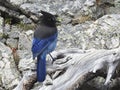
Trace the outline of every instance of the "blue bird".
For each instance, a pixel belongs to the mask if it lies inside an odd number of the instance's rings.
[[[41,15],[41,19],[40,17],[41,21],[39,25],[37,27],[34,33],[34,36],[32,44],[32,50],[33,58],[34,60],[37,56],[37,81],[42,82],[45,80],[46,76],[46,55],[53,51],[54,50],[56,46],[58,33],[56,25],[56,17],[53,15],[47,12],[43,11],[41,11],[42,17]]]

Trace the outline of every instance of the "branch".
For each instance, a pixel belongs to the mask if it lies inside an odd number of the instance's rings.
[[[111,79],[115,73],[115,69],[116,70],[120,69],[116,67],[119,67],[120,59],[120,48],[116,49],[110,50],[83,50],[75,49],[63,50],[56,52],[54,52],[52,53],[56,59],[56,61],[54,61],[53,65],[49,63],[47,63],[47,77],[45,81],[44,83],[43,81],[43,86],[38,90],[74,90],[78,87],[80,88],[85,83],[89,81],[98,76],[107,75],[106,78],[106,80],[104,84],[105,86],[109,86],[110,82],[111,84]],[[50,60],[49,56],[47,59],[48,60]],[[64,57],[59,57],[62,56]],[[116,78],[118,77],[113,77]]]
[[[30,90],[36,81],[36,73],[30,72],[29,72],[25,74],[19,84],[14,90]]]

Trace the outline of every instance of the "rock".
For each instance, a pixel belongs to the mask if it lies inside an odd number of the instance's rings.
[[[37,4],[39,3],[25,3],[20,6],[20,7],[29,11],[29,10],[34,13],[38,13],[42,8],[41,7],[43,6],[39,5]]]
[[[3,26],[2,28],[3,24],[3,19],[4,18],[0,17],[0,34],[4,33],[3,32]]]
[[[59,33],[58,38],[57,49],[65,48],[63,49],[68,48],[82,48],[83,45],[84,47],[84,43],[82,42],[86,42],[83,37],[86,36],[84,34],[86,29],[88,29],[90,24],[93,22],[86,22],[86,23],[73,26],[71,24],[63,25],[59,26],[58,29]],[[63,46],[65,47],[62,47]]]
[[[31,58],[23,58],[22,60],[21,58],[18,66],[19,69],[22,73],[24,75],[26,71],[32,70],[36,70],[36,66],[35,68],[36,64],[35,66],[35,60],[34,60]]]
[[[91,6],[95,5],[96,1],[94,0],[86,0],[84,4],[86,6]]]
[[[54,0],[51,1],[47,0],[41,1],[43,0],[39,1],[39,4],[38,2],[36,3],[25,3],[20,6],[22,8],[32,12],[40,14],[40,10],[44,10],[53,14],[56,14],[60,16],[60,18],[64,19],[63,20],[63,23],[67,23],[71,21],[72,17],[76,15],[77,14],[75,13],[80,11],[82,7],[84,2],[86,1],[82,0],[76,0],[74,1],[70,0],[72,1],[68,0],[64,1],[65,0],[56,0],[58,1]],[[39,5],[40,2],[41,5]],[[67,22],[64,22],[65,21]]]
[[[63,25],[59,27],[58,26],[59,31],[58,29],[59,33],[58,39],[57,48],[61,48],[62,45],[63,47],[63,44],[65,48],[68,48],[74,46],[72,44],[75,39],[71,34],[72,33],[68,33],[68,31],[70,31],[74,28],[70,25]],[[60,46],[60,47],[59,47],[59,46]]]
[[[27,50],[17,50],[17,52],[20,60],[21,59],[28,58],[28,59],[32,57],[32,52],[31,52]]]
[[[0,47],[1,45],[0,50],[1,54],[3,57],[10,56],[12,52],[10,48],[6,46],[2,43],[0,41]]]
[[[8,40],[7,38],[6,44],[11,48],[13,48],[17,49],[18,47],[18,40],[17,39],[9,38]]]
[[[2,40],[3,30],[3,26],[2,28],[3,24],[3,18],[0,17],[0,40]]]
[[[90,21],[82,24],[80,24],[73,26],[69,24],[65,25],[62,25],[58,27],[59,34],[58,38],[57,49],[63,48],[60,46],[64,46],[64,48],[69,48],[74,47],[79,48],[77,47],[84,49],[96,48],[97,49],[103,48],[106,49],[110,49],[119,47],[120,43],[119,38],[119,34],[120,34],[118,30],[120,29],[119,26],[120,20],[119,22],[120,18],[120,15],[118,14],[116,14],[111,15],[106,15],[99,19],[94,22],[94,23]],[[91,24],[92,23],[94,24]]]
[[[33,34],[34,33],[33,30],[29,30],[24,33],[28,36],[29,36]]]
[[[11,30],[11,32],[9,34],[9,38],[18,39],[19,39],[20,32],[19,29],[15,29],[17,30]]]
[[[83,5],[83,6],[80,11],[79,11],[77,15],[76,14],[74,20],[73,18],[73,23],[84,23],[86,21],[91,20],[95,20],[107,14],[115,14],[113,13],[119,14],[120,9],[120,5],[117,0],[102,0],[104,1],[100,0],[86,0],[84,4]]]
[[[0,90],[4,90],[4,88],[0,87]]]
[[[102,86],[105,81],[105,79],[101,77],[97,76],[99,77],[95,78],[89,82],[88,81],[88,85],[93,86],[91,87],[95,87],[99,90]]]
[[[8,89],[12,90],[19,82],[20,75],[16,68],[15,63],[13,59],[12,52],[10,48],[6,46],[2,43],[0,41],[0,54],[1,52],[0,57],[2,57],[2,59],[0,61],[0,82],[2,82],[2,86],[6,89]]]
[[[18,1],[14,0],[10,0],[11,3],[19,5],[26,2],[28,0],[16,0]]]
[[[9,24],[6,24],[4,28],[4,35],[8,35],[11,31],[10,26]]]
[[[20,30],[15,27],[11,27],[13,28],[10,30],[11,31],[6,33],[7,35],[7,39],[5,43],[11,48],[13,49],[13,48],[17,49],[18,47],[18,43],[20,32]]]
[[[74,24],[79,23],[85,23],[83,22],[91,20],[96,19],[104,15],[105,13],[104,14],[104,9],[101,9],[101,8],[97,6],[96,1],[97,0],[86,0],[83,5],[83,6],[76,16],[75,16],[73,20],[73,24],[76,23]]]
[[[18,49],[20,50],[24,50],[25,49],[29,51],[31,51],[31,45],[32,47],[31,38],[33,37],[28,37],[24,32],[20,34],[19,37],[19,42]]]
[[[18,40],[19,39],[19,35],[20,31],[18,27],[12,26],[12,28],[10,28],[10,25],[6,24],[4,28],[4,32],[2,36],[2,42],[6,43],[6,40],[9,38]]]
[[[101,18],[97,20],[92,24],[91,23],[90,27],[86,32],[87,37],[85,37],[85,40],[89,42],[87,43],[86,41],[87,47],[85,48],[91,48],[89,47],[93,48],[91,47],[98,48],[111,49],[119,47],[120,44],[119,37],[120,34],[118,30],[120,29],[119,25],[120,23],[120,15],[118,14],[114,14],[110,15],[106,15]]]
[[[25,72],[31,70],[31,69],[35,69],[35,60],[32,59],[32,55],[31,48],[33,31],[31,30],[27,30],[29,31],[24,31],[20,34],[19,39],[19,41],[17,53],[19,58],[19,62],[18,66],[19,70],[23,73],[21,74],[25,74]]]
[[[20,17],[22,20],[21,24],[31,24],[33,22],[31,20],[24,15],[20,15]],[[33,15],[32,18],[34,17]]]
[[[119,10],[120,12],[120,0],[115,0],[113,4],[114,4],[114,7],[111,7],[105,11],[107,11],[107,14],[120,14]]]

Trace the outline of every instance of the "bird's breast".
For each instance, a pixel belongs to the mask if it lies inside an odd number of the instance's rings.
[[[49,45],[48,49],[48,53],[53,51],[54,50],[55,50],[57,42],[57,39],[56,39]]]
[[[42,26],[38,26],[35,31],[34,33],[34,37],[37,38],[41,39],[46,38],[47,38],[53,35],[57,32],[57,28],[56,27],[52,27]]]

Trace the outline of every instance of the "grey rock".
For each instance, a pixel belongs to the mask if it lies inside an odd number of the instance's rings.
[[[102,86],[105,81],[105,79],[101,77],[97,76],[99,77],[95,78],[88,83],[90,86],[95,87],[99,90],[99,88],[100,90]]]
[[[115,0],[113,4],[114,4],[114,7],[111,7],[106,10],[107,12],[107,14],[120,14],[119,10],[120,12],[120,1],[119,0]]]
[[[17,52],[20,60],[19,63],[18,67],[20,71],[26,71],[32,69],[36,68],[35,67],[35,63],[33,59],[32,58],[32,54],[31,49],[32,39],[33,31],[32,30],[28,30],[28,31],[21,33],[19,37],[19,50]]]
[[[86,2],[85,2],[83,7],[82,8],[80,12],[80,13],[82,16],[86,15],[84,16],[89,16],[91,18],[97,19],[98,17],[104,15],[104,13],[103,9],[102,9],[96,5],[96,0],[86,0]]]
[[[70,25],[72,24],[63,25],[59,26],[58,29],[59,33],[58,38],[57,49],[59,49],[63,47],[61,46],[65,46],[62,48],[82,48],[83,45],[84,47],[83,42],[85,42],[84,38],[83,38],[85,35],[84,36],[85,30],[89,28],[89,25],[93,22],[85,22],[87,23],[77,25],[75,26]]]
[[[2,28],[3,24],[3,19],[4,18],[0,17],[0,42],[2,40],[3,32],[3,26]]]
[[[31,24],[33,22],[31,20],[24,15],[20,15],[20,17],[22,20],[22,22],[20,23],[25,24]]]
[[[18,44],[19,36],[20,32],[19,29],[15,28],[17,27],[12,27],[12,29],[10,30],[11,31],[6,33],[8,37],[6,38],[8,38],[5,42],[8,46],[12,48],[16,48],[17,49],[18,48]]]
[[[0,47],[1,45],[0,49],[0,53],[1,51],[2,55],[8,55],[7,56],[11,55],[12,52],[10,48],[6,46],[2,43],[0,41]],[[5,54],[5,53],[6,53],[7,54]]]
[[[89,43],[87,43],[87,47],[86,48],[94,47],[95,48],[99,48],[110,49],[119,47],[120,42],[119,38],[120,32],[118,30],[120,29],[119,27],[120,23],[119,19],[120,21],[120,15],[118,14],[114,14],[112,15],[106,15],[101,18],[97,20],[92,24],[91,23],[90,28],[86,31],[86,35],[88,35],[85,39],[86,41],[87,39]]]
[[[25,50],[31,51],[31,45],[32,47],[31,38],[32,37],[28,37],[24,32],[20,34],[19,37],[19,42],[18,49],[21,50],[27,49]]]
[[[28,36],[32,36],[33,32],[34,34],[33,30],[29,30],[24,33]]]
[[[0,90],[4,90],[4,88],[0,87]]]
[[[91,22],[91,21],[81,24],[80,24],[73,26],[69,24],[65,25],[62,25],[58,27],[59,34],[58,38],[57,49],[59,49],[63,47],[60,46],[64,46],[63,48],[69,48],[73,47],[85,49],[95,48],[98,49],[104,48],[105,49],[110,49],[119,47],[120,43],[119,34],[120,34],[119,29],[120,29],[119,27],[120,23],[119,19],[120,21],[120,15],[118,14],[114,14],[112,15],[106,15],[99,19],[94,22]]]
[[[10,48],[6,46],[2,43],[0,41],[0,47],[1,45],[0,50],[0,54],[1,52],[0,57],[2,57],[2,59],[0,61],[0,82],[2,82],[2,86],[6,88],[4,89],[8,89],[12,90],[14,87],[15,86],[19,83],[19,79],[20,75],[16,68],[15,63],[13,59],[12,52]]]
[[[36,64],[35,65],[35,60],[34,60],[31,58],[23,58],[22,60],[21,58],[18,66],[19,69],[22,73],[24,75],[26,71],[33,70],[37,69],[35,68]]]
[[[24,9],[29,10],[32,12],[37,13],[41,10],[41,5],[34,3],[25,3],[20,6],[20,7]]]
[[[0,40],[0,42],[5,43],[6,43],[7,39],[6,39],[2,37]]]
[[[95,5],[95,2],[97,1],[93,0],[86,0],[84,4],[86,6],[91,6]]]
[[[72,18],[74,15],[75,14],[76,16],[76,12],[79,12],[82,7],[84,2],[86,1],[82,0],[76,0],[74,1],[70,0],[72,1],[68,0],[64,1],[65,0],[56,0],[58,1],[54,0],[46,0],[42,1],[42,0],[40,2],[34,3],[25,3],[21,5],[21,8],[25,9],[32,12],[37,13],[39,14],[40,10],[44,10],[50,12],[50,13],[59,15],[63,20],[63,24],[65,20],[67,24],[69,22],[70,22]],[[63,17],[60,16],[63,15]]]
[[[9,38],[18,39],[19,39],[19,35],[20,33],[18,29],[14,31],[13,29],[9,34]]]
[[[32,57],[32,53],[30,51],[26,50],[17,50],[17,52],[20,60],[21,59],[27,58],[28,59]]]
[[[4,18],[0,17],[0,35],[3,34],[3,26],[2,28],[3,24],[3,19]]]
[[[24,73],[32,69],[35,69],[35,60],[32,59],[32,55],[31,48],[33,32],[32,30],[29,30],[25,32],[24,31],[20,34],[19,39],[19,43],[17,53],[19,58],[19,62],[18,66],[19,70],[23,73],[21,74],[26,74]]]
[[[19,59],[18,68],[20,72],[21,70],[22,74],[23,75],[30,70],[35,70],[36,68],[35,69],[36,64],[35,66],[36,62],[36,60],[33,60],[32,57],[32,53],[30,51],[26,50],[17,50],[17,52]]]
[[[17,50],[18,44],[18,40],[16,39],[11,38],[7,39],[6,43],[9,47],[14,48],[16,48]]]
[[[11,31],[10,26],[9,24],[6,24],[4,28],[4,35],[8,35]]]
[[[26,2],[28,0],[16,0],[18,1],[14,0],[10,0],[10,2],[15,4],[19,5]]]

